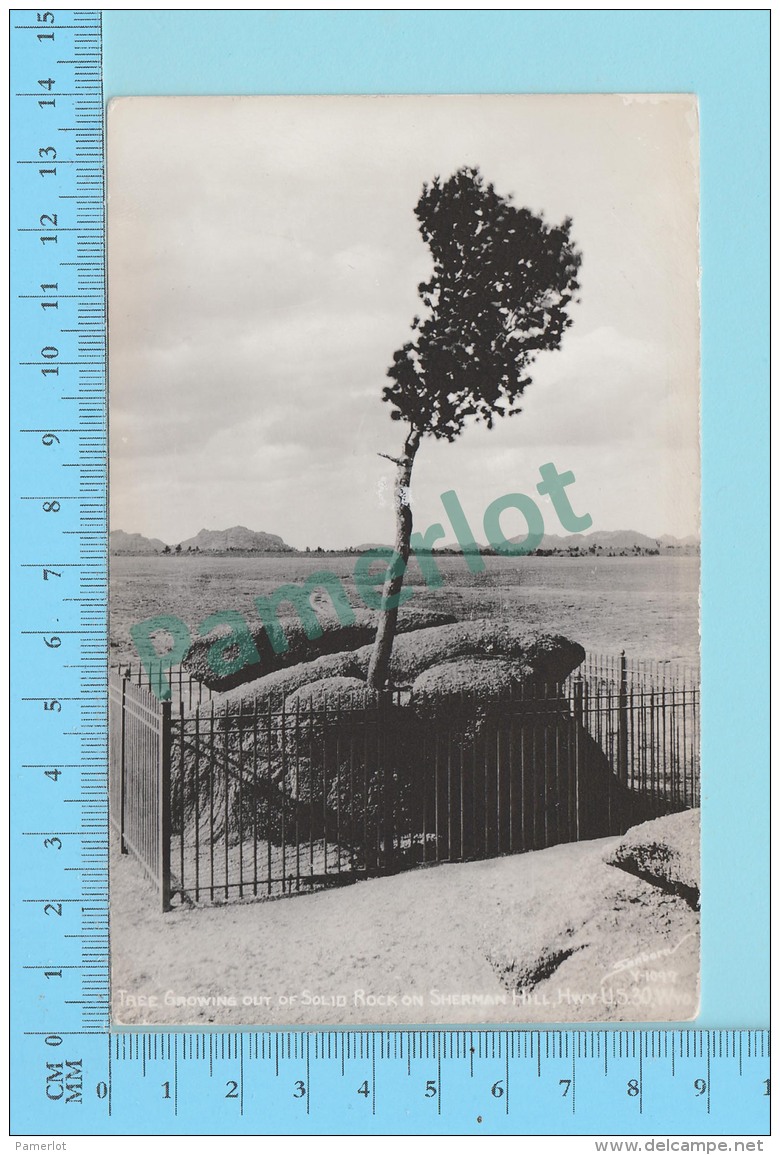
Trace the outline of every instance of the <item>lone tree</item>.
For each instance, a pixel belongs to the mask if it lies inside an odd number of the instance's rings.
[[[558,349],[571,320],[566,311],[577,290],[581,255],[570,238],[571,219],[553,227],[526,208],[518,208],[484,182],[478,168],[463,167],[443,183],[438,177],[424,188],[415,210],[421,233],[433,256],[433,277],[417,287],[426,315],[412,319],[413,338],[395,353],[382,398],[392,405],[392,418],[409,425],[400,458],[389,457],[397,466],[394,495],[396,517],[395,556],[385,581],[378,627],[368,673],[368,684],[377,689],[386,685],[396,627],[399,599],[410,549],[412,514],[408,496],[415,457],[424,435],[453,442],[470,418],[491,428],[495,418],[520,413],[518,401],[531,380],[527,372],[539,351]]]

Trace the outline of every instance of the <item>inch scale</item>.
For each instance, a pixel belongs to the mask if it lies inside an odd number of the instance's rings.
[[[104,157],[101,12],[32,10],[11,13],[11,422],[12,584],[11,697],[12,1129],[15,1134],[467,1133],[548,1134],[766,1134],[770,1124],[768,1032],[715,1030],[413,1030],[112,1032],[109,996],[107,757],[107,478]]]

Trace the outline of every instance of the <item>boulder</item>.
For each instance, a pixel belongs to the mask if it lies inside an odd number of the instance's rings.
[[[289,712],[304,711],[325,711],[329,710],[350,711],[360,710],[377,703],[378,693],[369,688],[363,680],[356,677],[343,675],[323,678],[302,685],[287,697],[287,708]]]
[[[523,678],[538,684],[551,685],[562,681],[584,660],[585,652],[582,646],[559,635],[539,633],[519,624],[491,619],[478,619],[419,630],[396,638],[391,659],[390,680],[396,686],[410,686],[420,674],[434,666],[461,658],[482,658],[507,659],[523,669]],[[353,658],[361,672],[367,672],[372,646],[367,646],[356,651]]]
[[[197,680],[213,690],[223,691],[253,682],[262,676],[328,655],[356,650],[372,642],[376,631],[376,614],[366,610],[355,610],[355,621],[347,626],[342,624],[331,607],[319,606],[318,617],[322,631],[321,637],[309,638],[297,617],[282,618],[281,623],[287,642],[287,650],[275,652],[264,626],[258,626],[251,631],[251,640],[246,634],[242,641],[219,647],[220,632],[219,627],[206,638],[194,640],[183,663],[184,669]],[[403,608],[399,613],[397,630],[399,635],[454,623],[456,619],[451,615],[429,610]],[[220,636],[229,637],[231,632],[223,627]]]
[[[529,675],[529,667],[505,658],[468,657],[442,662],[431,667],[419,674],[412,685],[412,698],[415,702],[433,704],[467,697],[471,701],[488,704],[510,698],[519,691]]]
[[[391,682],[396,686],[409,688],[426,671],[436,666],[455,663],[462,659],[504,661],[501,669],[507,672],[511,669],[518,682],[532,686],[552,686],[563,681],[584,659],[585,651],[579,644],[559,635],[536,633],[516,624],[485,619],[423,627],[428,611],[414,611],[406,623],[408,629],[395,638],[391,663]],[[283,667],[229,688],[220,682],[222,691],[216,700],[218,704],[229,703],[231,708],[254,709],[256,705],[277,704],[302,686],[319,680],[345,676],[365,681],[373,648],[373,630],[371,626],[372,643],[357,649],[312,656],[295,664],[288,660]],[[496,665],[491,673],[485,670],[485,678],[504,678]]]
[[[640,877],[664,890],[684,897],[694,908],[698,910],[700,890],[700,810],[689,810],[652,820],[631,828],[615,847],[611,847],[604,855],[604,862]]]
[[[347,678],[359,681],[361,685],[366,685],[359,666],[355,662],[353,653],[348,651],[331,655],[327,655],[283,669],[272,672],[249,683],[215,694],[213,700],[217,709],[227,708],[231,711],[255,712],[259,710],[277,709],[296,691],[305,685],[325,679],[338,678]]]

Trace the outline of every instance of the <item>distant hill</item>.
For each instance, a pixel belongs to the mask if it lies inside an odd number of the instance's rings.
[[[243,526],[236,526],[225,530],[213,530],[203,529],[195,536],[181,542],[181,551],[196,550],[203,552],[294,552],[290,546],[286,544],[280,536],[260,531],[253,531]]]
[[[654,538],[633,530],[617,530],[613,531],[596,531],[591,533],[565,535],[545,534],[537,550],[536,554],[555,553],[566,554],[579,553],[588,554],[592,552],[608,556],[621,556],[639,554],[675,554],[690,555],[697,554],[700,549],[699,539],[692,535],[679,539],[669,534]],[[462,552],[457,542],[450,542],[439,548],[443,550]],[[525,539],[522,535],[508,539],[513,542],[520,542]],[[485,551],[488,547],[480,543],[478,549]]]
[[[683,538],[678,538],[668,534],[666,535],[661,535],[658,540],[662,547],[666,547],[672,549],[685,549],[691,547],[698,551],[700,547],[700,541],[698,537],[694,535],[688,535]]]
[[[111,530],[109,537],[109,549],[111,554],[132,554],[137,555],[161,553],[167,548],[165,543],[159,539],[148,538],[138,533],[127,533],[122,530]]]
[[[593,547],[612,552],[659,551],[659,541],[637,531],[627,530],[617,530],[615,531],[597,531],[587,534],[555,535],[545,534],[539,549],[566,550],[577,549],[588,551]]]
[[[550,551],[567,553],[577,551],[585,553],[593,552],[606,555],[659,554],[663,555],[671,553],[691,555],[699,553],[700,544],[698,538],[692,535],[683,539],[679,539],[669,534],[654,538],[632,530],[618,530],[616,531],[596,531],[588,534],[556,535],[545,535],[538,552]]]

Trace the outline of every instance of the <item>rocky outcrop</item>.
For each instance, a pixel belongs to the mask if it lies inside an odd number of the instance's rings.
[[[139,533],[127,533],[122,530],[111,530],[109,538],[109,552],[114,555],[146,555],[162,553],[167,547],[165,543],[159,539],[150,539]]]
[[[301,665],[313,666],[314,661],[326,655],[336,655],[349,652],[354,661],[354,672],[359,677],[367,669],[369,649],[360,661],[353,652],[366,647],[373,639],[376,629],[376,615],[368,610],[356,610],[352,624],[343,625],[329,606],[319,606],[318,618],[322,632],[320,637],[310,639],[298,617],[283,618],[281,622],[288,648],[282,652],[275,651],[264,626],[256,626],[242,644],[250,650],[249,656],[239,643],[218,647],[219,629],[207,638],[195,640],[183,664],[188,673],[211,689],[222,691],[246,685],[246,694],[255,699],[265,697],[266,677],[278,671]],[[416,631],[424,632],[454,622],[453,616],[432,611],[401,609],[398,620],[398,634],[402,635]],[[339,667],[324,673],[314,670],[309,678],[304,675],[293,688],[323,676],[338,675],[343,672]]]
[[[412,686],[412,695],[416,702],[433,704],[447,701],[466,695],[473,701],[496,702],[510,697],[521,688],[531,671],[529,666],[506,658],[491,658],[469,657],[439,663],[422,672],[415,680]]]
[[[579,644],[559,635],[539,633],[514,623],[497,622],[493,619],[478,619],[420,631],[411,636],[396,638],[391,659],[390,677],[393,684],[409,686],[425,671],[438,664],[461,658],[505,658],[523,667],[523,677],[536,683],[551,685],[562,681],[584,660],[585,651]],[[359,666],[367,671],[371,647],[356,652],[355,659]]]
[[[700,893],[700,814],[699,810],[689,810],[681,813],[668,815],[631,828],[617,846],[606,851],[604,859],[607,864],[618,867],[647,881],[663,890],[683,897],[695,909],[699,909]]]
[[[237,526],[222,530],[201,529],[195,536],[182,542],[180,547],[183,552],[189,549],[205,552],[229,552],[233,551],[244,552],[293,552],[291,547],[285,543],[280,536],[262,531],[253,531],[243,526]]]

